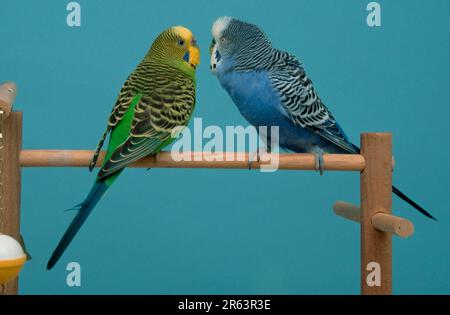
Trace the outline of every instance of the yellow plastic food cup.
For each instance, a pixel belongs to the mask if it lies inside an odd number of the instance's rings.
[[[22,246],[13,238],[7,235],[0,234],[0,284],[3,284],[7,282],[16,278],[21,270],[25,262],[27,257],[23,250]]]
[[[21,270],[26,260],[26,255],[22,257],[14,259],[6,259],[0,260],[0,284],[3,284],[12,280],[16,278]]]

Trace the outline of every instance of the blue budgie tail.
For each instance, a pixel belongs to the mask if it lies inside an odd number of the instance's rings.
[[[70,243],[97,203],[109,187],[104,180],[96,180],[91,190],[85,200],[80,204],[74,207],[73,209],[79,211],[74,218],[57,246],[48,262],[47,267],[48,270],[54,267],[54,266],[60,258]]]

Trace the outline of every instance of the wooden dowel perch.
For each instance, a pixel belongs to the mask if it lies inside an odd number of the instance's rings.
[[[361,209],[353,204],[341,201],[338,201],[334,203],[333,208],[334,213],[337,215],[355,222],[361,223],[360,222]]]
[[[402,237],[407,237],[411,236],[414,232],[414,228],[413,224],[409,220],[399,217],[383,213],[381,211],[372,216],[371,220],[372,224],[376,229],[384,232],[389,233]],[[360,223],[360,219],[361,209],[354,205],[346,202],[338,201],[333,205],[333,209],[336,214],[344,218]]]
[[[147,168],[214,168],[237,169],[247,169],[249,166],[249,159],[253,158],[252,169],[258,169],[262,166],[269,165],[270,154],[261,154],[259,163],[252,154],[244,153],[228,153],[224,152],[212,153],[193,152],[180,154],[176,155],[174,159],[170,151],[165,151],[153,156],[144,158],[130,165],[130,167]],[[93,151],[83,150],[23,150],[20,155],[20,163],[22,167],[87,167],[94,153]],[[365,160],[361,155],[353,154],[324,154],[324,170],[347,171],[362,171],[365,166]],[[278,169],[315,170],[315,158],[313,154],[278,154],[279,164]],[[97,166],[100,166],[106,153],[102,151],[97,162]],[[271,157],[275,160],[275,154]]]
[[[391,234],[406,237],[412,235],[415,228],[410,221],[391,215],[392,201],[392,170],[394,165],[391,134],[383,133],[366,133],[361,135],[361,154],[323,154],[324,170],[345,171],[360,171],[360,189],[361,203],[360,207],[344,202],[337,202],[333,207],[335,214],[360,223],[361,257],[360,276],[361,294],[392,294],[392,247]],[[3,159],[0,159],[0,178],[4,181],[0,185],[0,202],[0,231],[20,239],[20,188],[22,167],[88,167],[95,151],[85,150],[21,150],[22,113],[11,111],[10,101],[15,94],[6,98],[0,98],[0,119],[0,134],[3,131],[4,138]],[[248,169],[250,165],[254,169],[315,170],[315,156],[311,154],[261,154],[258,159],[251,153],[219,152],[215,153],[193,152],[174,154],[166,150],[154,156],[146,157],[134,163],[129,167],[146,168],[203,168]],[[17,279],[7,284],[1,293],[17,294],[18,289]],[[99,156],[96,167],[101,165],[105,156],[104,150]],[[5,123],[2,130],[1,122]],[[5,118],[9,112],[9,118]]]
[[[376,229],[402,237],[406,237],[411,236],[414,232],[414,228],[413,224],[409,220],[399,217],[383,213],[380,212],[374,215],[371,220],[373,225]]]

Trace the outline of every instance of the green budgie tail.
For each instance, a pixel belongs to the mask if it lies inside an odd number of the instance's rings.
[[[81,227],[100,199],[106,191],[119,176],[123,169],[123,166],[105,177],[98,177],[85,200],[80,204],[74,207],[73,210],[77,210],[78,212],[58,244],[47,264],[47,269],[51,269],[57,262],[69,245]],[[114,129],[111,135],[108,151],[103,164],[102,169],[107,164],[110,158],[116,149],[128,136],[130,131],[131,122],[134,115],[134,109],[141,96],[140,93],[134,100],[122,119]],[[95,165],[97,155],[99,154],[97,152],[92,165]],[[100,142],[104,141],[104,134]],[[101,147],[96,150],[99,152]]]
[[[109,187],[105,181],[106,180],[96,180],[91,190],[85,200],[80,204],[72,209],[79,211],[78,212],[68,228],[57,246],[48,262],[47,267],[48,270],[53,268],[75,236],[87,218],[94,208],[97,203]]]
[[[181,26],[170,27],[156,38],[149,51],[133,73],[129,75],[120,92],[109,118],[107,128],[100,140],[90,166],[91,170],[95,167],[100,151],[108,135],[109,139],[108,149],[104,160],[91,191],[83,202],[74,208],[78,211],[53,253],[47,265],[47,269],[54,267],[100,199],[126,166],[146,156],[156,154],[173,140],[172,133],[176,128],[187,125],[193,111],[195,103],[195,73],[196,67],[199,63],[199,49],[191,31]]]
[[[73,208],[73,210],[77,210],[78,212],[66,231],[48,262],[47,269],[51,269],[57,262],[69,245],[81,227],[100,199],[106,191],[119,176],[123,169],[123,167],[104,177],[98,177],[85,200],[80,204]],[[109,148],[102,167],[104,167],[114,152],[129,135],[131,123],[134,115],[134,109],[142,94],[138,94],[133,100],[131,105],[125,114],[122,120],[117,125],[112,132],[110,139]],[[91,166],[94,167],[102,144],[106,135],[109,130],[109,127],[102,137]]]

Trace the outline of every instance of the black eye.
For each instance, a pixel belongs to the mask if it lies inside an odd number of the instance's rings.
[[[179,39],[178,41],[178,45],[183,46],[185,42],[183,41],[185,40]]]
[[[225,37],[222,37],[221,39],[221,43],[225,43],[226,40]]]

